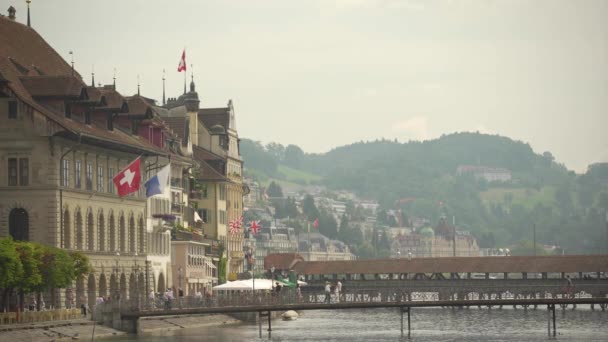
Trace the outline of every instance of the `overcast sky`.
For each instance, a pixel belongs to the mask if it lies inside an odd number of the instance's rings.
[[[138,74],[143,95],[162,100],[162,69],[166,69],[168,96],[179,96],[183,89],[183,73],[176,72],[182,49],[186,47],[189,83],[191,63],[194,76],[202,107],[219,107],[234,99],[239,136],[262,141],[298,145],[307,152],[324,152],[341,145],[384,137],[401,141],[432,139],[451,132],[472,131],[495,133],[530,143],[536,152],[551,151],[560,162],[581,173],[589,163],[608,160],[608,1],[576,0],[503,0],[344,0],[266,1],[56,0],[50,1],[32,0],[32,26],[67,60],[72,49],[77,69],[88,82],[94,64],[96,82],[111,84],[114,67],[117,71],[118,90],[127,96],[136,93]],[[25,22],[25,1],[2,0],[4,14],[8,5],[15,5],[19,21]]]

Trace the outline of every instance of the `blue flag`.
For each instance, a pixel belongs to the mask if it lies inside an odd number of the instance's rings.
[[[168,184],[170,169],[170,164],[168,164],[160,170],[156,175],[148,180],[144,185],[146,189],[146,197],[151,197],[151,196],[164,193],[164,191]]]

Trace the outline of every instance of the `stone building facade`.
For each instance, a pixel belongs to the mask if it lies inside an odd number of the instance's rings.
[[[100,87],[85,84],[81,76],[68,64],[32,29],[9,18],[0,17],[0,225],[0,237],[11,236],[18,240],[34,241],[64,249],[84,252],[90,259],[94,272],[77,280],[72,288],[56,291],[54,304],[47,298],[48,306],[59,307],[79,305],[85,303],[94,306],[96,296],[120,295],[123,299],[143,299],[147,290],[160,280],[153,275],[147,255],[150,251],[150,234],[154,232],[148,225],[146,196],[143,187],[139,192],[123,197],[117,196],[112,178],[134,160],[141,157],[141,183],[153,174],[152,166],[172,157],[179,176],[191,167],[175,140],[177,136],[166,127],[152,107],[150,100],[140,96],[124,97],[115,90],[115,85]],[[181,207],[179,214],[184,222],[191,220],[189,212]],[[187,204],[187,191],[181,191],[181,203]]]

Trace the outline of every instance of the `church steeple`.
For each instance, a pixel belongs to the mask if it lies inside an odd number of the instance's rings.
[[[26,0],[27,6],[27,26],[30,27],[31,27],[30,16],[30,6],[31,0]]]
[[[163,106],[166,105],[165,88],[165,69],[163,69],[162,85],[163,91],[163,95],[162,102]]]
[[[191,64],[191,79],[190,88],[190,92],[195,92],[194,75],[193,68],[193,64]]]

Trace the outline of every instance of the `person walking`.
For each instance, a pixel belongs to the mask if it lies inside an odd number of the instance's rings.
[[[566,291],[565,291],[568,297],[573,297],[573,292],[574,288],[573,283],[569,275],[566,275],[567,284],[566,289]]]
[[[300,286],[297,282],[296,284],[296,291],[295,289],[296,295],[296,299],[299,303],[302,299],[302,295]]]
[[[324,302],[328,304],[332,303],[331,302],[331,287],[329,282],[326,282],[325,289],[325,298]]]
[[[342,283],[338,280],[335,286],[335,290],[336,302],[338,303],[340,301],[340,297],[342,289]]]

